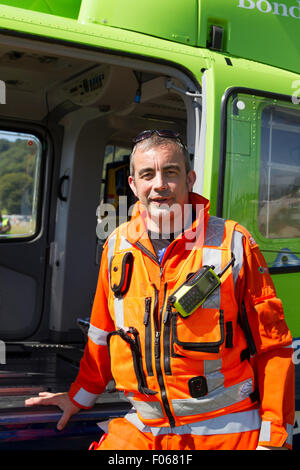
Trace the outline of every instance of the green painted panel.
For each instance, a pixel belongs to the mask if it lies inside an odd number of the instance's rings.
[[[117,28],[147,35],[197,47],[207,48],[211,37],[211,27],[215,25],[223,28],[222,52],[234,57],[239,57],[278,67],[295,72],[300,72],[300,50],[298,46],[300,37],[300,0],[283,0],[279,3],[268,0],[124,0],[3,0],[1,4],[42,13],[50,14],[54,16],[77,19],[79,23],[101,25],[110,29]],[[19,13],[15,12],[13,17],[17,18]]]
[[[300,273],[294,273],[289,275],[283,274],[277,274],[273,276],[273,282],[274,282],[278,297],[282,299],[285,315],[286,320],[289,327],[294,338],[300,337],[300,317],[299,302],[297,298],[299,298],[299,281]]]
[[[69,18],[76,19],[78,18],[78,16],[81,4],[81,0],[17,0],[1,0],[1,4],[5,5],[38,12]]]
[[[233,218],[243,225],[250,231],[254,231],[253,223],[257,218],[257,195],[256,191],[257,183],[256,160],[257,146],[256,137],[257,127],[256,116],[257,104],[255,99],[250,95],[240,95],[237,97],[233,96],[228,103],[227,126],[227,139],[226,166],[223,217]]]
[[[206,47],[211,25],[215,24],[224,28],[224,38],[223,42],[224,52],[233,56],[245,58],[297,72],[300,72],[300,52],[299,48],[300,30],[300,0],[283,0],[276,2],[269,0],[199,0],[199,33],[198,46]]]
[[[232,130],[233,133],[232,138],[232,153],[242,155],[251,155],[251,123],[248,122],[238,121]]]
[[[198,30],[198,0],[127,0],[82,0],[79,22],[91,22],[138,32],[174,41],[192,45],[196,45]]]

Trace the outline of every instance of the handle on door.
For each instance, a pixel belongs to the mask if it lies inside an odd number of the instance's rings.
[[[67,175],[63,175],[60,179],[58,189],[58,198],[62,201],[67,201],[67,195],[64,195],[63,190],[63,188],[64,182],[69,180],[69,176]],[[66,192],[67,194],[67,191]]]

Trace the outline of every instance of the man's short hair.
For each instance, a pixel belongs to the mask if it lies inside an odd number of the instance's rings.
[[[183,154],[185,165],[187,175],[192,169],[190,155],[187,149],[179,139],[177,139],[162,137],[154,133],[152,136],[135,144],[130,156],[130,175],[134,177],[134,169],[133,158],[136,151],[138,149],[145,151],[149,150],[150,148],[157,147],[162,147],[170,145],[177,146]]]

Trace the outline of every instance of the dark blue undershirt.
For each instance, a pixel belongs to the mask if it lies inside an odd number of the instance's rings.
[[[155,252],[158,258],[160,265],[163,258],[165,252],[167,248],[174,239],[174,234],[170,234],[169,238],[166,238],[168,239],[162,237],[162,234],[155,233],[155,234],[148,232],[148,235],[150,239],[153,246]]]

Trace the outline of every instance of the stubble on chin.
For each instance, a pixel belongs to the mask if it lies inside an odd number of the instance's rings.
[[[183,223],[183,218],[182,209],[180,205],[176,203],[170,206],[168,205],[163,205],[159,207],[156,207],[150,204],[147,210],[148,216],[148,230],[156,232],[164,233],[165,235],[169,235],[175,231],[181,231]]]

